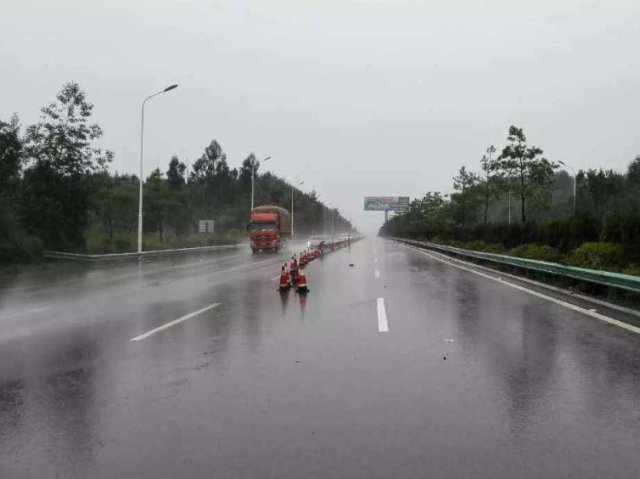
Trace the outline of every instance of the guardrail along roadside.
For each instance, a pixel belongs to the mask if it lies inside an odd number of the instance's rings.
[[[94,261],[117,260],[135,259],[139,257],[148,257],[153,256],[196,253],[204,253],[214,251],[240,248],[241,244],[232,244],[228,245],[220,245],[186,248],[159,250],[144,251],[141,253],[134,252],[128,253],[95,254],[81,254],[52,251],[44,251],[43,257],[49,259],[85,261]]]
[[[550,277],[561,278],[566,284],[588,285],[595,286],[599,293],[605,291],[611,300],[617,296],[631,297],[640,301],[640,277],[619,273],[569,266],[557,263],[522,258],[506,255],[468,250],[450,246],[400,238],[389,238],[396,241],[445,254],[450,256],[488,265],[498,269],[503,269],[507,268],[515,270],[528,276],[532,273],[539,279],[544,280]]]

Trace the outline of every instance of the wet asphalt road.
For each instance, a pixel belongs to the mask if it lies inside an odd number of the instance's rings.
[[[370,238],[313,263],[306,269],[311,291],[305,298],[293,292],[280,296],[275,290],[280,258],[267,255],[252,257],[246,250],[203,257],[149,261],[140,267],[133,265],[64,268],[3,284],[0,294],[0,478],[9,478],[433,478],[637,478],[640,474],[640,335],[599,321],[556,304],[446,264],[391,241]],[[132,338],[209,305],[208,310],[137,342]]]

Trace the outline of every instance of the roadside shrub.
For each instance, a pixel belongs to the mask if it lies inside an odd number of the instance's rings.
[[[622,247],[618,244],[601,242],[589,242],[582,245],[570,252],[567,261],[568,264],[575,266],[594,269],[613,271],[618,271],[624,266],[624,256]]]
[[[115,252],[120,253],[132,252],[136,251],[136,244],[137,238],[136,233],[131,233],[123,231],[115,235],[115,242],[114,246]]]
[[[143,237],[143,251],[150,251],[166,249],[170,247],[170,246],[160,240],[160,236],[157,234],[145,234]]]
[[[508,251],[507,250],[503,244],[497,243],[487,243],[485,247],[484,252],[496,254],[504,254]]]
[[[489,243],[479,240],[475,240],[477,241],[472,241],[465,244],[463,248],[475,251],[479,251],[497,254],[501,254],[507,251],[503,244],[497,243]]]
[[[476,240],[470,242],[464,243],[463,247],[470,250],[477,251],[485,251],[487,245],[488,244],[481,240]]]
[[[33,259],[42,257],[44,250],[43,243],[38,237],[27,235],[22,240],[20,245],[22,250],[29,258]]]
[[[90,229],[84,232],[85,246],[85,251],[89,254],[101,254],[114,252],[114,245],[108,241],[107,235],[104,231],[97,229]]]
[[[247,233],[243,230],[231,229],[223,233],[194,233],[182,236],[172,236],[167,239],[167,244],[163,247],[168,248],[189,248],[207,246],[224,245],[238,242]]]
[[[640,264],[633,264],[623,270],[623,273],[626,274],[636,276],[640,276]]]
[[[143,251],[170,249],[174,249],[221,245],[236,243],[242,240],[246,235],[246,231],[242,229],[230,229],[222,233],[211,233],[207,234],[193,233],[186,235],[176,235],[172,233],[165,234],[162,242],[158,233],[146,233],[143,238]],[[114,235],[114,240],[110,242],[105,232],[100,229],[88,229],[85,233],[85,249],[88,254],[123,253],[133,252],[137,251],[137,231],[117,231]]]
[[[532,243],[527,243],[514,248],[509,251],[511,255],[528,259],[552,262],[558,262],[561,257],[558,250],[548,245],[540,245]]]
[[[247,234],[245,230],[243,229],[230,229],[225,233],[224,238],[227,243],[236,243],[240,241],[244,238],[245,238]]]

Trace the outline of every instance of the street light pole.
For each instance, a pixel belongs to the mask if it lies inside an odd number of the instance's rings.
[[[140,166],[139,189],[139,203],[138,226],[138,241],[137,247],[138,259],[142,251],[143,214],[143,156],[144,134],[144,119],[145,105],[148,100],[156,96],[174,89],[179,85],[173,84],[163,90],[149,96],[143,101],[141,109],[141,124],[140,147]]]
[[[511,190],[509,190],[508,193],[508,224],[511,224]]]
[[[294,234],[294,186],[292,183],[291,188],[291,235],[293,238]],[[301,181],[303,182],[298,183],[299,186],[303,185],[305,181]]]
[[[558,161],[558,163],[570,169],[573,173],[573,212],[574,216],[576,215],[577,207],[577,175],[575,169],[571,166],[562,161]]]
[[[254,174],[255,160],[255,156],[253,162],[252,160],[251,181],[251,209],[253,212],[254,206]],[[262,161],[263,163],[267,161],[272,157],[270,156],[265,158]]]

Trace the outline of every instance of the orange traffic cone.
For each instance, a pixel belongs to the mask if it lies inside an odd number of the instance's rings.
[[[297,283],[298,275],[298,262],[295,255],[293,255],[290,264],[290,278],[291,284],[293,287]]]
[[[290,287],[292,283],[290,271],[287,266],[287,264],[285,261],[284,265],[286,276],[286,281],[289,285]]]
[[[286,262],[285,265],[283,265],[281,269],[280,282],[278,290],[281,292],[287,291],[290,287],[290,285],[286,268]]]
[[[305,293],[309,291],[309,289],[307,283],[306,278],[303,267],[300,267],[298,273],[298,279],[296,291],[299,293]]]

